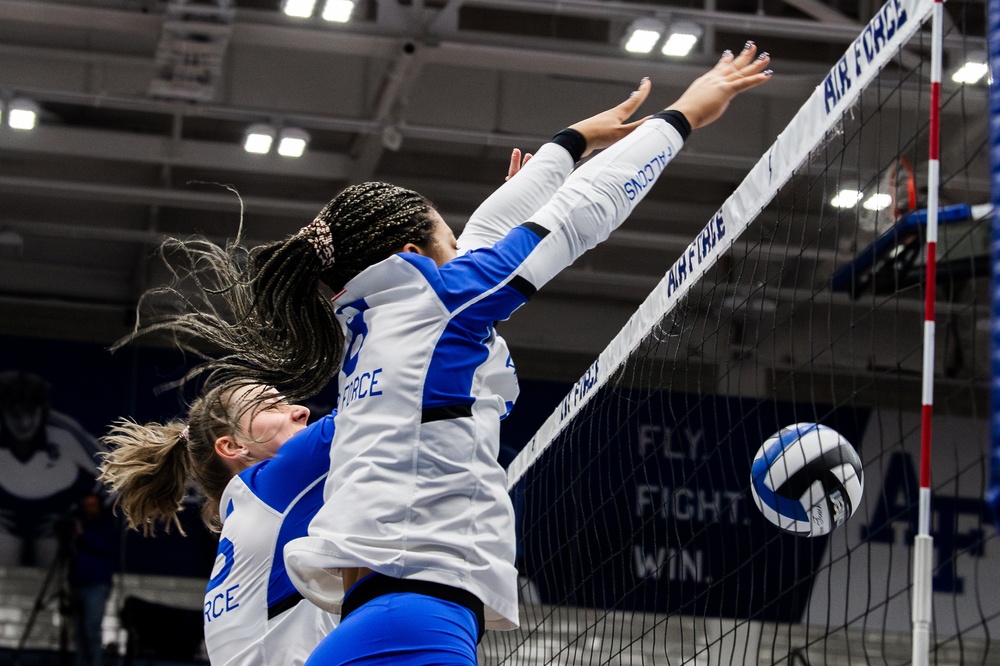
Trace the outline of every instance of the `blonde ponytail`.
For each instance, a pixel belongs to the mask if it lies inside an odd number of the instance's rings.
[[[160,523],[168,532],[174,527],[184,534],[178,516],[185,493],[190,470],[190,461],[186,449],[186,441],[179,436],[186,426],[181,422],[139,424],[130,420],[122,419],[114,423],[109,433],[101,439],[111,450],[102,454],[101,479],[114,494],[116,507],[121,509],[130,528],[140,531],[148,537]]]
[[[219,504],[225,488],[233,474],[215,453],[215,441],[222,436],[238,434],[238,414],[232,414],[227,404],[231,391],[215,389],[191,404],[187,422],[149,423],[143,425],[128,419],[117,420],[102,440],[110,449],[102,454],[101,479],[115,496],[115,505],[125,516],[129,527],[150,537],[160,525],[168,532],[175,527],[184,534],[179,518],[189,479],[194,479],[207,497],[201,508],[202,519],[208,528],[216,532],[220,530]]]

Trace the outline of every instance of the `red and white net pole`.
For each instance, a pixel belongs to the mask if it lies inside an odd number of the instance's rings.
[[[942,30],[943,0],[935,0],[932,15],[932,44],[927,213],[924,342],[922,386],[921,450],[918,529],[914,544],[913,571],[912,619],[913,625],[912,666],[926,666],[929,662],[930,635],[932,618],[932,602],[933,540],[930,534],[931,518],[931,496],[930,481],[935,343],[936,263],[938,224],[939,152],[940,134],[940,93],[942,62]]]

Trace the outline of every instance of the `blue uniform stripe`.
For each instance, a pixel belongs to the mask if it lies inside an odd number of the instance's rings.
[[[282,445],[275,457],[261,462],[238,474],[250,490],[265,504],[279,513],[284,513],[290,504],[317,476],[317,470],[327,470],[329,466],[329,452],[334,432],[334,415],[330,414],[317,421],[295,435]]]
[[[275,545],[268,584],[267,605],[270,607],[297,593],[286,572],[283,555],[284,545],[298,537],[307,536],[309,523],[323,503],[323,478],[321,478],[295,502],[282,522]]]
[[[402,253],[397,255],[419,271],[449,312],[454,313],[437,342],[430,361],[424,386],[422,408],[427,410],[473,404],[472,387],[477,369],[488,359],[489,351],[488,342],[492,335],[495,322],[506,318],[527,301],[534,288],[528,281],[513,274],[542,240],[536,225],[523,225],[513,229],[493,246],[474,250],[439,267],[429,258],[415,253]]]
[[[513,229],[493,246],[474,250],[458,257],[439,267],[430,258],[414,253],[401,253],[396,255],[411,264],[422,274],[449,312],[453,312],[507,281],[541,241],[540,237],[525,225]],[[504,307],[500,307],[499,311],[491,320],[506,319],[514,309],[502,314]],[[499,303],[494,303],[494,310],[498,307]]]
[[[481,342],[469,339],[459,322],[451,320],[439,340],[432,355],[425,380],[422,409],[427,410],[435,408],[472,404],[475,399],[471,396],[475,372],[488,358],[489,348]]]

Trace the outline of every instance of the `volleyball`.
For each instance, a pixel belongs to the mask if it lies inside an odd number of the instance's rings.
[[[857,508],[862,497],[864,482],[861,461],[853,446],[836,430],[817,423],[798,423],[782,429],[767,439],[756,454],[751,469],[751,489],[754,501],[766,519],[782,530],[796,535],[813,537],[827,534],[844,523]]]

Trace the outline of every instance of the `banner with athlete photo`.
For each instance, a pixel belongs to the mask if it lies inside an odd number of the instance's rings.
[[[180,378],[187,367],[183,356],[160,349],[134,348],[111,355],[105,346],[91,343],[0,336],[0,545],[0,566],[50,566],[72,536],[76,507],[85,496],[95,492],[103,496],[106,506],[111,503],[97,477],[99,440],[114,420],[127,416],[141,422],[168,418],[183,411],[183,396],[174,391],[160,391],[156,388]],[[135,573],[207,577],[214,560],[217,537],[203,526],[194,495],[180,515],[186,538],[174,531],[149,540],[132,531],[125,535],[117,569]]]
[[[53,562],[60,548],[65,548],[72,537],[70,509],[85,495],[99,490],[96,454],[100,447],[96,439],[71,416],[55,409],[49,400],[50,385],[42,376],[18,369],[6,369],[0,366],[0,566],[35,565],[45,567]]]

